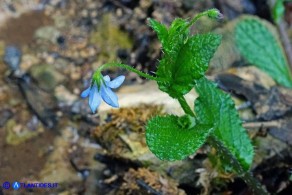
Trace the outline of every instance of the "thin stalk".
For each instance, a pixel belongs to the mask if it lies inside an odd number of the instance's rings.
[[[207,10],[198,14],[192,18],[192,19],[189,23],[185,28],[186,29],[192,26],[197,20],[203,16],[209,16],[210,13],[216,11],[216,12],[218,11],[218,15],[219,19],[222,15],[223,14],[219,14],[219,11],[217,9],[209,9],[211,10]]]
[[[193,17],[193,18],[186,27],[187,28],[188,28],[194,24],[200,17],[208,15],[208,11],[210,11],[208,10],[204,12],[202,12],[200,13]]]
[[[195,114],[190,107],[186,101],[186,99],[182,96],[178,98],[178,100],[185,113],[191,116],[195,117]]]
[[[110,67],[120,67],[126,69],[135,73],[139,75],[140,76],[144,77],[151,80],[159,81],[163,82],[161,81],[166,81],[165,79],[149,75],[149,74],[142,72],[128,65],[119,63],[108,63],[106,64],[105,64],[99,67],[96,72],[98,71],[100,72],[104,69]]]

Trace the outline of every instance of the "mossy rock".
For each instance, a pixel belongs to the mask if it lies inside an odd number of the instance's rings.
[[[33,77],[37,82],[40,88],[45,89],[43,90],[51,91],[59,84],[63,82],[64,82],[65,78],[62,74],[57,71],[52,65],[46,64],[42,64],[40,65],[36,65],[32,67],[31,66],[30,72]]]
[[[29,129],[23,126],[17,124],[15,120],[11,119],[6,124],[6,128],[5,126],[6,132],[6,143],[10,145],[18,145],[38,135],[42,132],[43,132],[43,127],[39,126],[41,127],[36,131],[29,130]]]
[[[96,45],[100,48],[100,52],[97,59],[101,64],[112,61],[115,61],[117,58],[116,54],[118,49],[126,49],[130,50],[131,49],[133,44],[127,33],[120,30],[113,17],[111,14],[105,14],[102,18],[100,23],[96,31],[92,33],[90,39],[90,43]]]

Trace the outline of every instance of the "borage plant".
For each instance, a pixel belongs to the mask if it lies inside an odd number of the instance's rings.
[[[206,143],[215,148],[222,165],[226,170],[233,171],[243,178],[251,188],[255,194],[267,194],[267,193],[249,171],[253,158],[254,152],[253,147],[246,131],[242,126],[241,120],[240,120],[233,101],[229,95],[218,89],[214,83],[205,77],[209,62],[213,56],[221,41],[221,36],[216,34],[209,33],[205,34],[190,34],[190,28],[201,16],[207,16],[213,19],[217,19],[223,17],[217,9],[211,9],[197,15],[192,19],[188,21],[180,18],[174,20],[169,27],[149,18],[149,23],[151,27],[157,34],[162,46],[163,55],[159,62],[156,76],[152,76],[137,70],[127,65],[119,63],[108,63],[103,65],[98,68],[92,78],[91,86],[83,92],[81,96],[85,97],[89,96],[89,105],[94,113],[101,102],[101,98],[107,103],[114,107],[118,107],[118,99],[111,89],[119,87],[124,80],[123,75],[111,81],[108,76],[102,76],[101,71],[106,68],[111,66],[115,66],[127,69],[145,78],[157,81],[159,89],[178,101],[185,113],[183,116],[168,115],[160,116],[156,116],[149,120],[146,127],[146,141],[149,148],[159,159],[171,161],[185,159]],[[184,97],[194,87],[199,96],[195,101],[195,107],[191,108],[187,103]]]

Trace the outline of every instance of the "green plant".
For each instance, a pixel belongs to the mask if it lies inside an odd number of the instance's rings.
[[[273,6],[272,9],[272,13],[273,19],[276,23],[280,23],[284,16],[285,12],[285,7],[284,3],[287,2],[291,2],[291,0],[276,0],[276,1]]]
[[[279,23],[283,17],[285,12],[284,0],[276,0],[276,1],[273,7],[272,12],[273,20],[277,23]]]
[[[266,192],[256,180],[254,179],[249,171],[254,154],[253,147],[245,129],[242,126],[233,102],[230,96],[217,88],[216,85],[205,77],[209,62],[215,52],[221,41],[221,36],[211,33],[190,35],[190,28],[201,16],[208,16],[214,19],[222,17],[219,11],[215,9],[211,9],[197,15],[191,20],[177,19],[168,27],[152,19],[149,20],[149,24],[157,34],[162,45],[163,55],[159,62],[158,68],[155,76],[151,76],[135,69],[127,65],[118,63],[110,63],[102,65],[95,73],[92,79],[92,84],[87,90],[88,94],[106,94],[99,90],[107,88],[107,82],[100,72],[105,68],[112,66],[118,66],[129,70],[149,79],[157,81],[158,86],[161,91],[168,93],[170,97],[177,99],[185,113],[183,116],[168,115],[160,116],[156,116],[149,120],[146,126],[146,138],[147,144],[150,149],[156,156],[162,160],[182,160],[192,154],[206,142],[216,149],[224,167],[236,172],[249,184],[256,194],[266,194]],[[191,108],[187,103],[184,97],[194,87],[200,97],[195,100],[195,108]],[[104,95],[103,99],[107,102],[107,98],[117,101],[116,95]],[[96,109],[96,104],[92,105],[92,98],[90,98],[89,104]]]
[[[292,75],[289,69],[286,57],[280,42],[277,38],[268,27],[268,24],[259,19],[252,17],[250,17],[243,20],[238,23],[235,29],[235,36],[236,44],[239,50],[242,55],[249,63],[253,64],[261,69],[271,76],[278,83],[286,87],[292,88]]]

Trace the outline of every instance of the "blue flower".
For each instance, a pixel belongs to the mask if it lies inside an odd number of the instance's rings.
[[[87,98],[85,97],[89,96],[89,108],[90,106],[92,112],[95,113],[95,112],[101,103],[101,99],[102,99],[109,105],[116,108],[119,107],[117,95],[110,89],[113,89],[118,88],[124,81],[125,80],[125,76],[120,76],[111,81],[110,82],[110,78],[108,75],[103,77],[100,82],[95,80],[94,79],[91,85],[91,86],[82,92],[81,95],[82,98]],[[99,85],[97,84],[100,83]]]

